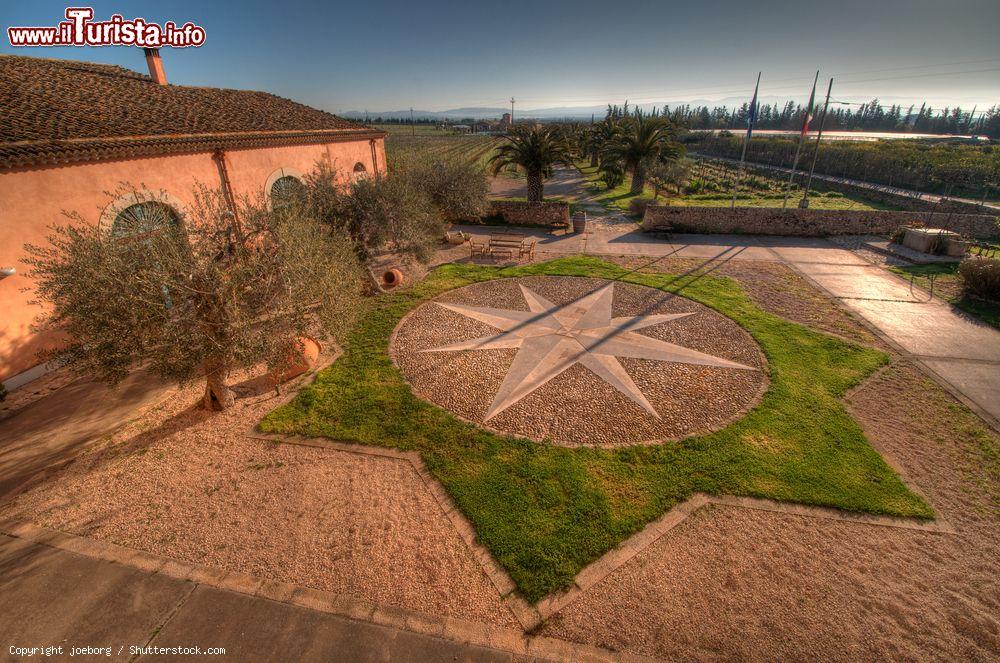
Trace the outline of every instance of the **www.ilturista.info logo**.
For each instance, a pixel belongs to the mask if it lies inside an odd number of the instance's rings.
[[[202,46],[206,37],[205,29],[188,21],[179,27],[174,21],[168,21],[161,25],[138,18],[127,20],[115,13],[108,21],[92,21],[95,11],[90,7],[70,7],[65,10],[66,20],[53,27],[8,27],[7,32],[11,46],[36,47],[59,46],[133,46],[151,48],[166,46],[178,48]]]

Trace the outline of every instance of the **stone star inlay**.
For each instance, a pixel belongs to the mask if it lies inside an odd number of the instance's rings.
[[[636,403],[657,420],[659,415],[616,358],[627,357],[742,370],[758,369],[640,334],[634,331],[690,316],[694,313],[663,314],[611,318],[615,283],[610,283],[566,305],[556,305],[524,286],[519,285],[530,311],[510,310],[437,302],[439,306],[499,329],[501,333],[430,349],[421,352],[444,352],[517,348],[518,352],[484,418],[488,420],[519,401],[578,362]]]

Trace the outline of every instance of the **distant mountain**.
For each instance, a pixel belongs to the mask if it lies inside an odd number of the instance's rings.
[[[557,107],[533,109],[520,109],[515,106],[515,117],[520,118],[589,120],[592,115],[599,119],[604,117],[608,104],[581,107]],[[433,119],[438,121],[469,119],[499,119],[510,108],[496,107],[465,107],[439,111],[413,110],[413,117],[417,119]],[[729,97],[717,100],[701,99],[667,101],[652,103],[630,104],[630,108],[640,107],[645,112],[668,105],[673,109],[680,105],[735,108],[750,101],[750,93],[745,97]],[[960,102],[964,110],[971,110],[974,102],[967,100],[946,100],[930,98],[925,100],[890,96],[879,97],[883,105],[900,104],[905,109],[912,103],[917,109],[924,100],[937,111]],[[366,112],[353,110],[338,114],[351,119],[377,118],[406,120],[410,118],[410,110],[378,111]],[[790,100],[799,104],[806,104],[806,97],[764,95],[759,97],[760,104],[782,105]],[[858,103],[870,102],[871,96],[838,95],[836,100]],[[817,90],[817,102],[822,104],[822,90]]]
[[[499,108],[469,107],[438,111],[413,110],[412,115],[415,119],[433,119],[444,120],[449,119],[454,120],[466,118],[479,119],[498,119],[505,113],[509,112],[509,109]],[[407,110],[367,112],[352,110],[338,114],[349,119],[364,119],[366,116],[370,118],[397,119],[410,119],[411,111]]]

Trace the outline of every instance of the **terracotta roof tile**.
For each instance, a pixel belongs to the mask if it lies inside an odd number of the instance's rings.
[[[374,130],[323,111],[263,92],[156,84],[147,76],[117,66],[0,54],[0,168],[215,149],[221,147],[290,144],[383,135]]]

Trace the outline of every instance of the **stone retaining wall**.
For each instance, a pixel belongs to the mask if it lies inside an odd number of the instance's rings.
[[[647,231],[661,230],[678,232],[758,234],[763,235],[817,236],[861,234],[889,235],[903,225],[919,222],[929,227],[941,227],[978,238],[994,237],[999,234],[996,216],[918,212],[793,209],[783,210],[775,208],[724,208],[667,206],[651,205],[646,208],[642,226]]]
[[[546,202],[532,203],[521,201],[490,201],[487,218],[501,218],[507,223],[514,225],[531,225],[558,226],[570,223],[569,203],[563,202]]]

